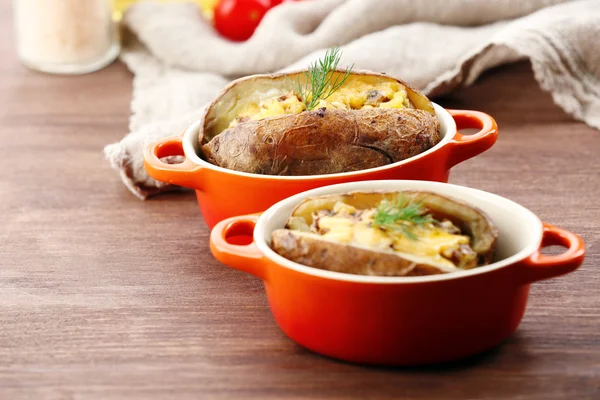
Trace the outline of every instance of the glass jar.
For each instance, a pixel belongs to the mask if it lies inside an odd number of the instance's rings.
[[[81,74],[98,70],[113,62],[119,54],[120,48],[118,29],[112,18],[112,0],[13,0],[13,5],[17,50],[21,62],[30,68],[49,73],[66,74]]]

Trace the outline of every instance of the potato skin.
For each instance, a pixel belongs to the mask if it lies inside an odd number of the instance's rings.
[[[307,70],[298,70],[283,73],[261,74],[243,77],[230,82],[207,107],[200,120],[202,127],[199,131],[198,140],[200,147],[207,143],[227,128],[241,107],[249,103],[256,102],[267,89],[275,89],[284,93],[296,90],[299,82],[304,84]],[[374,83],[385,81],[397,82],[407,90],[407,96],[416,109],[424,110],[435,116],[436,112],[430,100],[423,94],[403,80],[381,73],[365,70],[359,71],[353,70],[350,76],[356,76]],[[344,69],[336,69],[335,74],[346,74]]]
[[[300,235],[287,229],[274,230],[271,239],[271,248],[280,255],[294,262],[315,268],[337,272],[361,275],[376,276],[414,276],[431,275],[452,272],[459,269],[444,269],[443,267],[411,262],[395,254],[366,249]]]
[[[419,257],[414,256],[412,260],[406,259],[405,255],[326,240],[314,234],[290,230],[291,217],[303,219],[307,226],[313,225],[313,216],[320,210],[332,210],[339,201],[360,209],[375,208],[384,199],[390,200],[396,197],[400,192],[373,191],[369,192],[356,191],[342,194],[336,194],[307,198],[295,207],[285,228],[273,231],[271,235],[271,248],[280,255],[297,263],[320,269],[353,274],[379,276],[419,276],[461,271],[463,270],[438,263],[434,264],[426,258],[419,262]],[[485,265],[493,261],[498,233],[497,229],[487,215],[477,208],[456,199],[431,192],[407,190],[401,192],[404,197],[413,201],[417,201],[437,218],[447,218],[471,237],[471,245],[479,258],[479,266]]]
[[[329,174],[356,171],[386,165],[420,154],[439,142],[439,120],[429,112],[417,109],[392,109],[332,110],[323,108],[298,114],[245,122],[224,131],[202,146],[202,151],[207,161],[222,167],[244,172],[271,175],[306,175]]]
[[[479,255],[479,265],[485,265],[492,262],[497,243],[498,230],[489,217],[479,209],[460,200],[432,192],[407,190],[402,192],[403,196],[408,199],[419,202],[435,217],[439,219],[447,218],[472,238],[471,247]],[[337,195],[329,195],[306,199],[293,210],[291,217],[300,217],[304,219],[307,225],[311,225],[313,221],[313,213],[322,210],[332,210],[335,204],[340,201],[360,209],[375,208],[383,199],[390,200],[397,196],[399,192],[389,192],[381,191],[363,192],[358,191]]]

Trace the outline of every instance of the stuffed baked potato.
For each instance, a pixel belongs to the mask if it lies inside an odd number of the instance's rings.
[[[311,175],[347,172],[387,165],[416,155],[436,145],[440,140],[439,123],[431,102],[423,95],[403,82],[383,74],[334,70],[330,76],[332,82],[345,78],[343,82],[329,97],[314,102],[311,109],[307,109],[307,100],[300,89],[306,84],[309,76],[306,71],[286,74],[260,75],[240,79],[229,85],[205,111],[199,137],[200,155],[209,162],[222,167],[245,172],[270,175]]]
[[[437,274],[470,269],[490,263],[494,254],[498,230],[482,211],[454,199],[428,192],[406,191],[401,192],[356,192],[343,195],[331,195],[307,199],[295,208],[285,228],[272,231],[271,247],[278,254],[295,262],[316,268],[361,275],[394,276],[411,276]]]

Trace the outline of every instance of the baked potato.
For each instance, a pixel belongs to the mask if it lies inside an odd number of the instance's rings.
[[[498,234],[495,226],[481,210],[454,199],[434,193],[419,191],[398,192],[356,192],[340,195],[332,195],[306,199],[295,208],[284,229],[276,229],[271,236],[271,247],[278,254],[292,261],[316,268],[353,274],[383,276],[414,276],[446,273],[469,269],[488,264],[492,261]]]
[[[205,111],[199,136],[200,156],[211,163],[225,168],[251,173],[271,175],[311,175],[347,172],[387,165],[416,155],[436,145],[440,140],[439,123],[431,102],[422,94],[402,81],[379,73],[331,71],[331,82],[343,79],[343,84],[327,97],[314,102],[314,108],[308,110],[301,88],[307,84],[307,71],[284,74],[260,75],[243,78],[231,83]]]

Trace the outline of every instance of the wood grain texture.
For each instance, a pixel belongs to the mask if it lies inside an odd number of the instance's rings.
[[[450,181],[494,192],[523,204],[548,222],[579,233],[587,241],[588,255],[582,269],[565,277],[533,285],[528,310],[517,333],[494,351],[459,363],[425,368],[382,369],[351,365],[320,357],[295,345],[275,325],[259,280],[219,264],[209,254],[207,232],[192,194],[165,195],[142,203],[131,195],[103,159],[102,147],[126,134],[132,77],[120,63],[92,75],[68,78],[45,75],[22,69],[13,52],[9,7],[1,5],[0,12],[0,139],[0,399],[300,399],[308,398],[519,399],[599,399],[600,390],[600,133],[574,121],[552,103],[551,97],[538,89],[527,63],[488,72],[476,85],[437,101],[447,107],[480,109],[497,117],[501,137],[492,150],[455,168]]]

